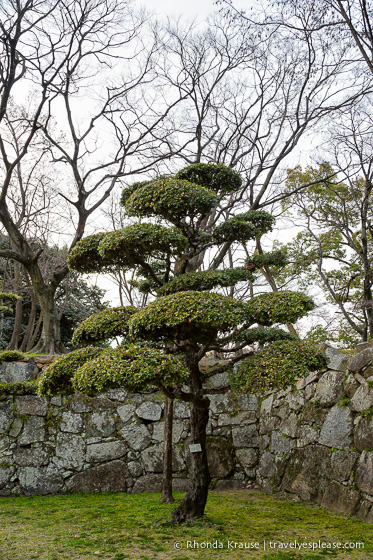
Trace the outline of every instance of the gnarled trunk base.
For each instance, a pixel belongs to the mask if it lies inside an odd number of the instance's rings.
[[[204,515],[205,508],[208,494],[208,489],[211,478],[209,473],[206,448],[206,429],[208,420],[209,408],[209,401],[205,396],[192,401],[191,414],[191,446],[200,446],[200,450],[196,447],[192,447],[191,452],[191,464],[192,468],[191,479],[191,486],[186,495],[179,505],[172,513],[172,520],[176,523],[181,523],[195,519]]]

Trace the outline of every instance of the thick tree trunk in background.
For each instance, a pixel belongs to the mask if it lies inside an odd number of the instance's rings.
[[[23,302],[18,300],[15,307],[14,322],[12,334],[11,338],[7,346],[6,350],[17,350],[18,348],[21,329],[22,324]],[[18,262],[14,262],[14,291],[17,295],[21,295],[21,284],[22,280],[21,276],[21,266]]]
[[[208,494],[208,489],[211,479],[209,472],[208,465],[206,447],[206,430],[209,414],[209,399],[205,397],[200,397],[192,400],[190,423],[191,421],[191,444],[200,445],[201,451],[191,452],[191,485],[186,495],[179,505],[172,513],[172,520],[177,523],[193,520],[204,515],[205,508]]]
[[[41,290],[39,289],[37,293],[38,299],[41,307],[42,323],[43,323],[41,336],[36,346],[30,350],[33,352],[37,352],[45,354],[56,354],[63,353],[64,349],[60,339],[59,318],[58,320],[55,304],[55,290],[47,289],[49,290]]]
[[[166,396],[165,409],[165,429],[164,438],[165,436],[164,445],[163,468],[162,492],[161,501],[168,503],[173,503],[174,501],[172,490],[172,449],[173,415],[173,408],[174,400]]]
[[[31,299],[31,307],[27,325],[26,330],[22,342],[20,346],[20,350],[24,352],[33,346],[32,337],[35,328],[35,324],[37,305],[36,299],[32,289],[28,291]]]
[[[16,303],[14,319],[14,324],[11,338],[7,346],[6,350],[17,350],[18,348],[20,334],[22,323],[23,305],[23,301],[17,301]]]
[[[30,337],[27,341],[26,350],[26,352],[30,352],[31,350],[34,346],[39,334],[42,324],[42,318],[41,313],[36,324],[33,329],[32,333]]]

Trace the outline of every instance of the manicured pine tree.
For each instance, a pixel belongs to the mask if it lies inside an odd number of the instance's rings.
[[[275,219],[265,211],[246,211],[223,221],[220,210],[226,201],[241,189],[241,178],[235,171],[222,165],[194,164],[183,169],[173,177],[135,183],[123,191],[121,200],[127,216],[142,219],[118,231],[88,236],[78,243],[69,258],[69,267],[82,273],[104,272],[118,267],[125,270],[136,269],[139,276],[138,289],[153,292],[157,298],[142,309],[120,308],[104,311],[86,320],[75,332],[74,343],[87,344],[119,335],[124,337],[123,344],[114,349],[83,348],[59,359],[44,372],[40,385],[40,394],[48,395],[76,390],[90,395],[117,387],[135,391],[157,388],[171,399],[177,398],[190,403],[191,459],[191,475],[190,488],[181,503],[172,513],[174,522],[188,521],[204,514],[210,480],[206,450],[206,429],[209,413],[208,389],[204,385],[211,372],[201,372],[199,362],[210,351],[230,353],[223,370],[232,369],[237,360],[244,361],[253,352],[247,348],[255,342],[263,344],[294,338],[291,334],[273,325],[294,322],[313,308],[313,300],[299,293],[283,292],[262,294],[246,302],[211,291],[254,280],[256,270],[267,264],[280,264],[284,261],[280,252],[252,256],[240,267],[227,267],[224,260],[234,243],[244,244],[270,231]],[[256,380],[256,387],[274,388],[289,384],[289,379],[277,380],[274,374]],[[208,270],[196,270],[209,250],[214,254]]]

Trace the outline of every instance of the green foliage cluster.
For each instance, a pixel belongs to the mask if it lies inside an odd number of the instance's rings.
[[[205,188],[185,180],[171,178],[167,178],[149,182],[149,183],[141,187],[137,188],[127,200],[125,206],[127,214],[131,216],[161,216],[171,222],[177,224],[186,217],[193,218],[198,215],[205,215],[209,213],[211,209],[218,204],[218,199],[215,193]]]
[[[92,344],[94,345],[100,342],[108,341],[118,336],[125,337],[128,333],[128,321],[131,316],[137,312],[137,308],[130,306],[125,307],[118,307],[107,309],[92,315],[84,321],[75,329],[72,341],[75,346],[86,346]]]
[[[252,273],[245,268],[232,268],[224,270],[215,270],[195,272],[186,273],[173,278],[170,282],[167,283],[158,290],[158,296],[164,296],[169,295],[177,292],[194,290],[195,291],[203,291],[210,290],[216,287],[226,287],[231,286],[243,281],[253,281],[254,278]]]
[[[20,395],[37,394],[37,381],[25,381],[23,382],[0,382],[0,394],[11,395]]]
[[[324,355],[319,352],[315,346],[307,342],[299,340],[280,340],[262,348],[259,352],[250,356],[243,361],[240,367],[235,370],[231,378],[232,384],[236,390],[247,392],[262,393],[268,390],[277,390],[293,384],[298,378],[307,376],[309,372],[322,369],[326,367],[326,359]]]
[[[275,222],[275,218],[271,215],[264,211],[249,211],[245,213],[239,214],[227,220],[215,228],[213,234],[213,238],[216,243],[233,242],[238,241],[244,243],[269,231],[271,231]]]
[[[189,373],[182,356],[168,355],[161,350],[144,345],[135,344],[111,349],[106,349],[98,356],[88,361],[76,370],[72,383],[76,390],[89,394],[105,391],[112,388],[123,387],[134,392],[148,389],[166,387],[170,385],[181,384],[188,379]]]
[[[263,325],[271,325],[277,323],[283,324],[289,322],[294,322],[314,308],[314,303],[311,298],[301,293],[288,291],[281,292],[272,292],[259,295],[246,303],[248,314],[255,321]]]
[[[71,251],[67,259],[67,263],[70,269],[82,273],[92,273],[103,272],[107,270],[111,263],[106,261],[102,257],[98,251],[99,244],[107,234],[103,232],[100,232],[95,234],[84,237]]]
[[[25,354],[19,351],[15,350],[7,350],[0,352],[0,362],[4,362],[21,361],[26,359],[27,357]]]
[[[280,328],[274,327],[267,328],[259,327],[254,327],[243,331],[238,334],[234,339],[237,343],[243,341],[250,345],[255,342],[259,342],[261,344],[282,340],[294,340],[296,337],[292,334]]]
[[[278,250],[270,253],[256,254],[251,257],[249,257],[245,260],[245,264],[250,270],[263,267],[267,265],[282,266],[287,263],[286,255],[282,251]]]
[[[242,180],[240,175],[232,169],[222,164],[210,164],[196,163],[188,166],[179,171],[175,176],[178,179],[186,180],[205,187],[221,195],[237,192],[240,188],[242,184]]]
[[[87,348],[75,350],[54,360],[48,367],[44,369],[40,379],[39,377],[38,392],[39,396],[52,396],[56,394],[71,394],[74,390],[72,384],[72,379],[77,369],[91,359],[99,355],[104,350],[96,347],[87,347]]]
[[[218,331],[224,332],[243,322],[245,318],[245,304],[232,298],[220,294],[190,291],[184,291],[157,299],[135,314],[129,321],[130,335],[145,339],[158,340],[163,338],[180,339],[190,338],[198,341],[214,337]]]
[[[13,303],[15,303],[22,300],[22,297],[10,292],[0,292],[0,300],[4,300],[4,299]],[[0,313],[4,313],[5,314],[10,315],[14,312],[12,310],[9,306],[1,305],[0,306]]]
[[[154,180],[146,180],[144,181],[138,181],[131,184],[123,188],[120,199],[120,205],[125,206],[128,199],[137,189],[147,185],[153,181]]]
[[[106,262],[110,261],[113,266],[121,266],[121,268],[131,268],[135,265],[147,260],[150,256],[157,257],[159,253],[166,254],[178,254],[187,246],[187,240],[180,232],[173,228],[168,228],[158,224],[144,223],[138,223],[126,227],[120,230],[106,234],[98,246],[98,251],[100,255]]]

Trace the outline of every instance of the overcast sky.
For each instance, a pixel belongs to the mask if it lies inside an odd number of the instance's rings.
[[[217,10],[219,8],[214,4],[214,0],[181,0],[177,1],[173,0],[141,0],[140,3],[150,11],[154,12],[160,15],[182,15],[189,19],[196,17],[203,19],[212,12]]]

